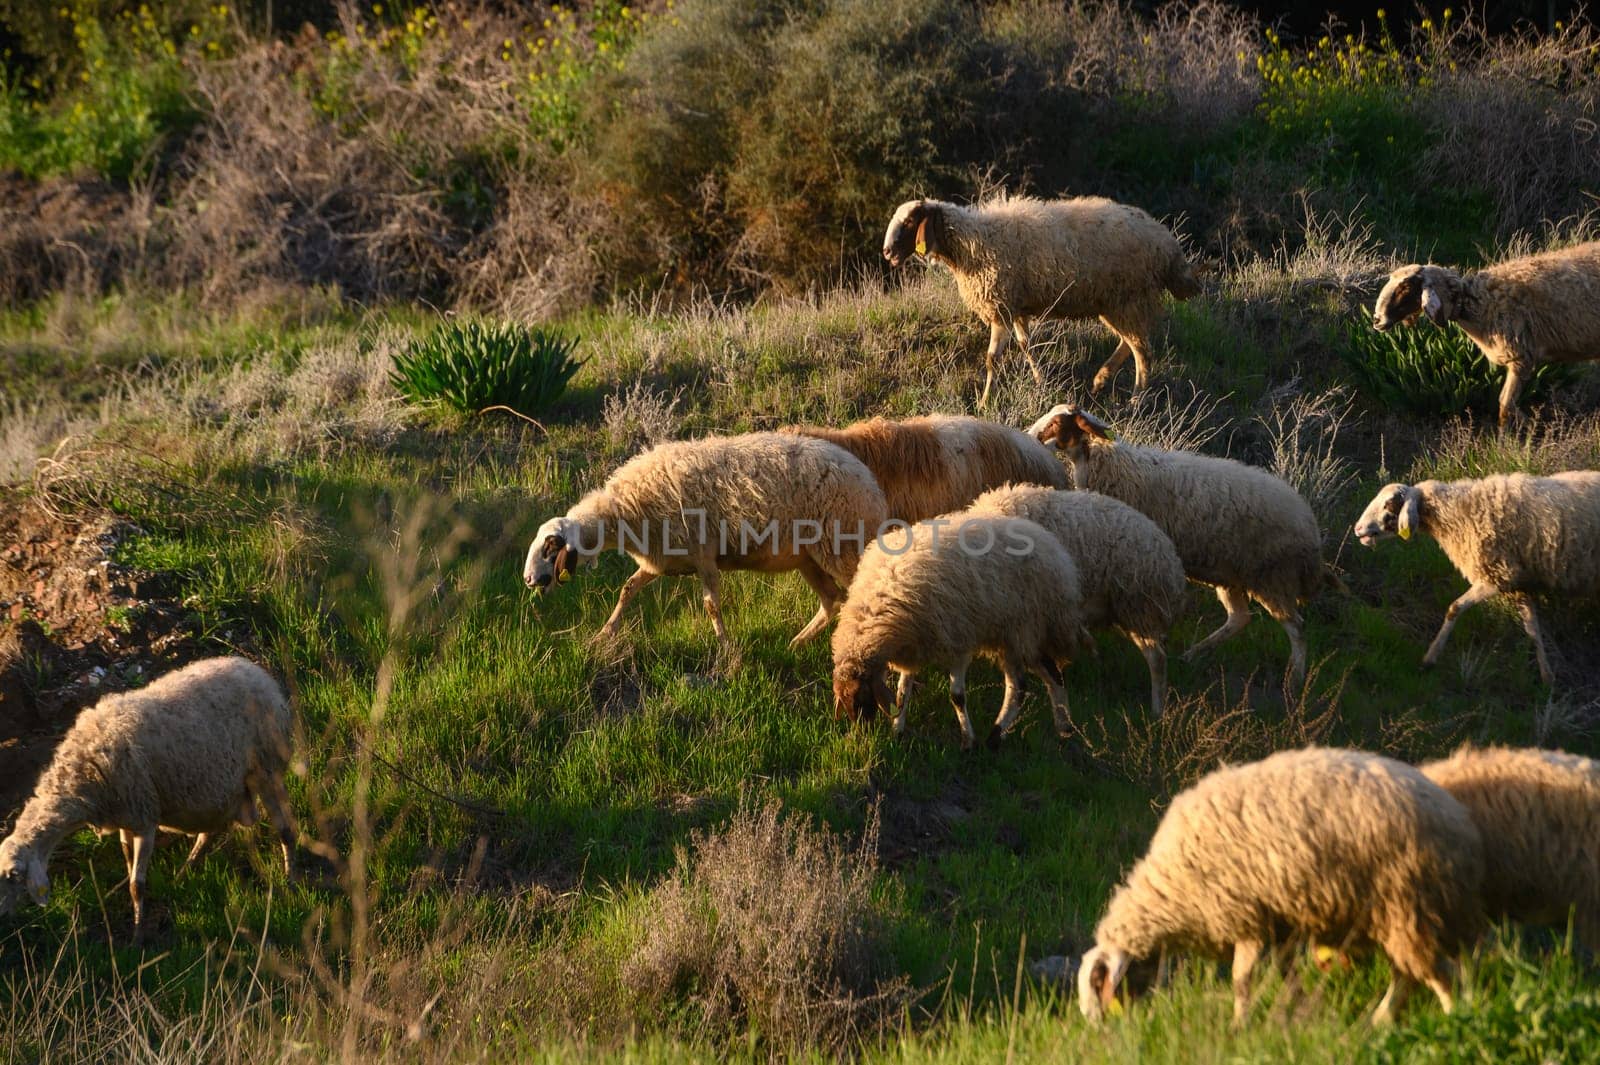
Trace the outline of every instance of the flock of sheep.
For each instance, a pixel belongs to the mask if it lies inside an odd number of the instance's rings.
[[[975,656],[997,661],[1006,689],[987,739],[995,747],[1016,724],[1028,672],[1046,684],[1059,733],[1072,732],[1065,670],[1102,629],[1122,632],[1148,661],[1151,714],[1161,715],[1167,687],[1167,636],[1186,606],[1186,581],[1214,588],[1227,617],[1186,652],[1200,655],[1248,625],[1254,599],[1285,629],[1291,678],[1304,679],[1307,657],[1300,607],[1333,578],[1320,557],[1321,534],[1309,504],[1281,478],[1229,459],[1120,443],[1103,419],[1064,403],[1024,430],[964,415],[872,420],[838,429],[811,426],[661,444],[627,461],[601,486],[538,528],[525,560],[524,582],[542,594],[614,550],[636,561],[601,632],[614,636],[631,599],[661,575],[697,576],[717,640],[728,643],[719,590],[723,570],[799,571],[820,602],[791,643],[813,639],[836,621],[832,641],[834,713],[855,720],[891,712],[901,733],[919,674],[945,672],[964,747],[974,745],[965,676]],[[1476,937],[1487,914],[1574,924],[1585,945],[1600,950],[1600,765],[1545,751],[1469,750],[1419,769],[1364,752],[1310,748],[1215,772],[1175,799],[1143,858],[1113,897],[1079,970],[1080,1006],[1091,1018],[1116,1005],[1130,964],[1169,949],[1232,954],[1236,1013],[1245,1016],[1251,970],[1263,952],[1287,966],[1298,948],[1383,949],[1395,978],[1374,1019],[1389,1019],[1419,982],[1451,1008],[1451,957]],[[52,849],[81,825],[121,833],[137,937],[144,930],[147,868],[158,828],[198,835],[191,862],[213,835],[266,811],[282,837],[286,869],[296,837],[282,784],[290,759],[291,713],[279,685],[254,663],[228,657],[200,662],[81,713],[0,849],[0,913],[27,894],[44,903]],[[1141,210],[1097,198],[1045,202],[1021,198],[979,208],[916,200],[895,211],[882,252],[893,265],[920,254],[950,267],[964,300],[991,328],[984,396],[1013,334],[1035,373],[1028,330],[1036,319],[1099,317],[1120,339],[1094,383],[1103,388],[1129,356],[1144,387],[1163,294],[1184,298],[1199,288],[1173,234]],[[1551,674],[1532,595],[1600,593],[1600,472],[1515,476],[1385,486],[1354,525],[1361,543],[1430,534],[1472,585],[1452,606],[1424,661],[1435,661],[1461,610],[1501,593],[1517,600],[1546,682]],[[1600,243],[1466,274],[1430,265],[1397,269],[1378,297],[1377,329],[1418,316],[1459,322],[1507,376],[1500,418],[1510,420],[1521,383],[1541,362],[1600,357]]]

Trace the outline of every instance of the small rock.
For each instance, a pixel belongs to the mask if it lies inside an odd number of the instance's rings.
[[[1036,961],[1029,966],[1030,974],[1039,981],[1048,983],[1071,984],[1075,969],[1072,956],[1063,955],[1052,955]]]

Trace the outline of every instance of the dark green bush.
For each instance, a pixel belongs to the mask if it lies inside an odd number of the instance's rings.
[[[1413,327],[1402,326],[1382,334],[1372,328],[1370,313],[1363,310],[1361,320],[1351,325],[1342,352],[1363,393],[1381,406],[1429,416],[1453,416],[1469,410],[1482,413],[1495,411],[1505,371],[1490,364],[1466,334],[1454,323],[1442,328],[1424,324]],[[1523,392],[1522,403],[1539,398],[1554,384],[1571,376],[1567,367],[1542,366]]]
[[[571,357],[578,340],[551,331],[509,322],[490,323],[469,320],[444,323],[394,356],[391,382],[410,401],[423,404],[439,403],[467,413],[476,413],[500,405],[531,417],[558,399],[582,362]]]

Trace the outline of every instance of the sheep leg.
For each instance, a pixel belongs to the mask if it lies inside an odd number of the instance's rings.
[[[133,871],[133,863],[132,834],[124,828],[119,830],[119,841],[125,864],[127,875],[131,883]]]
[[[1002,740],[1011,730],[1020,711],[1025,681],[1023,671],[1008,658],[1002,661],[1002,669],[1005,679],[1005,692],[1000,712],[986,739],[986,744],[990,750],[997,750]]]
[[[1113,380],[1123,364],[1133,352],[1126,341],[1119,338],[1119,344],[1112,354],[1096,373],[1091,386],[1091,392],[1097,394],[1107,386]]]
[[[1538,666],[1543,683],[1548,686],[1553,684],[1553,672],[1548,659],[1546,649],[1534,603],[1530,597],[1524,595],[1518,597],[1517,605],[1522,618],[1524,628],[1534,645]]]
[[[1057,733],[1059,738],[1068,739],[1074,730],[1070,714],[1070,710],[1063,672],[1056,663],[1046,657],[1034,668],[1046,685],[1051,703]]]
[[[198,834],[179,872],[180,877],[185,874],[188,870],[198,859],[215,839],[215,834],[203,832]]]
[[[1013,321],[1013,332],[1017,343],[1024,357],[1027,366],[1031,372],[1037,385],[1043,387],[1045,382],[1042,372],[1033,357],[1030,348],[1029,325],[1027,320],[1019,318]]]
[[[975,747],[975,736],[966,705],[966,673],[970,663],[970,658],[961,660],[952,666],[950,673],[950,696],[962,733],[962,748],[967,751]]]
[[[1241,589],[1218,587],[1215,591],[1227,614],[1223,624],[1208,636],[1190,647],[1184,655],[1185,662],[1191,660],[1220,643],[1238,634],[1248,625],[1250,618],[1250,602],[1248,594]]]
[[[834,579],[828,574],[812,559],[808,557],[801,560],[800,573],[819,598],[820,606],[806,626],[791,639],[788,647],[793,648],[810,640],[823,631],[833,618],[840,602],[844,597]]]
[[[895,698],[896,714],[893,728],[895,737],[903,735],[907,726],[908,705],[917,684],[914,675],[908,671],[899,671]],[[954,686],[952,686],[952,698],[954,698]],[[958,708],[958,714],[962,712]]]
[[[1507,365],[1507,375],[1499,398],[1498,421],[1502,431],[1516,424],[1519,419],[1517,404],[1518,397],[1530,375],[1525,375],[1515,364]]]
[[[1284,610],[1269,603],[1263,603],[1271,616],[1280,623],[1289,639],[1290,647],[1290,656],[1289,675],[1292,683],[1297,686],[1303,683],[1306,675],[1307,649],[1302,627],[1303,619],[1299,612],[1291,605]]]
[[[618,633],[622,616],[627,605],[638,592],[656,579],[660,575],[646,570],[641,567],[628,577],[621,589],[614,610],[600,630],[600,634],[605,637],[614,637]]]
[[[142,942],[145,926],[145,892],[149,866],[156,842],[157,829],[153,826],[132,836],[129,887],[133,910],[134,943]]]
[[[1249,1012],[1251,974],[1265,946],[1261,940],[1239,940],[1234,945],[1231,976],[1233,995],[1233,1023],[1235,1027],[1242,1026]]]
[[[298,841],[297,833],[290,809],[287,793],[281,776],[273,774],[264,781],[259,793],[263,804],[279,838],[286,879],[293,879],[293,853]]]
[[[720,644],[731,651],[731,643],[723,619],[720,606],[720,572],[714,568],[701,569],[699,574],[704,589],[703,600],[705,608],[711,620],[716,637]]]
[[[1422,659],[1422,665],[1431,666],[1436,663],[1460,615],[1472,607],[1497,595],[1497,589],[1487,584],[1475,584],[1448,606],[1443,624]]]
[[[1149,671],[1151,687],[1151,719],[1159,719],[1164,711],[1164,702],[1167,685],[1167,654],[1162,641],[1148,637],[1130,637],[1145,657]]]
[[[1372,1024],[1376,1027],[1383,1027],[1393,1024],[1399,1013],[1404,1007],[1418,983],[1409,976],[1396,971],[1372,1018]],[[1448,994],[1442,1003],[1448,1000]]]
[[[1005,326],[999,323],[992,323],[989,344],[986,353],[986,373],[984,386],[978,402],[980,409],[987,406],[995,374],[997,360],[1002,356],[1009,346],[1011,337]]]

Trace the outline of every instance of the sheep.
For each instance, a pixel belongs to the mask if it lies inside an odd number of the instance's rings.
[[[1462,748],[1449,758],[1422,764],[1421,772],[1452,795],[1469,811],[1484,841],[1485,872],[1482,893],[1488,912],[1532,924],[1566,925],[1570,914],[1576,936],[1593,953],[1600,954],[1600,765],[1590,759],[1554,751],[1499,748]]]
[[[883,674],[889,667],[901,674],[894,698],[896,735],[904,733],[913,675],[935,665],[949,671],[951,700],[962,732],[962,747],[971,749],[975,739],[966,704],[966,672],[975,654],[997,658],[1005,677],[1005,698],[986,742],[994,749],[1012,727],[1019,712],[1026,669],[1038,672],[1049,690],[1057,731],[1064,736],[1072,730],[1061,665],[1091,641],[1082,624],[1082,605],[1077,567],[1056,536],[1028,520],[956,513],[875,540],[864,553],[832,639],[835,715],[869,720],[881,706],[886,712],[891,702]]]
[[[216,834],[257,821],[257,802],[264,806],[280,837],[286,875],[292,875],[292,853],[296,839],[283,782],[292,736],[291,710],[279,686],[262,668],[239,656],[204,659],[161,677],[143,689],[109,695],[80,714],[55,751],[10,834],[0,845],[0,912],[11,912],[24,890],[41,906],[48,900],[48,860],[62,839],[84,825],[120,834],[133,910],[134,936],[139,940],[145,928],[145,885],[158,829],[197,835],[184,867],[196,860]]]
[[[1417,531],[1432,535],[1470,587],[1448,607],[1443,624],[1423,658],[1423,665],[1435,665],[1459,616],[1470,607],[1501,594],[1512,597],[1535,649],[1541,680],[1550,685],[1554,679],[1533,598],[1537,592],[1588,596],[1600,595],[1600,472],[1576,471],[1546,477],[1512,474],[1445,482],[1429,480],[1413,485],[1394,483],[1383,487],[1365,509],[1352,530],[1364,546],[1392,536],[1408,539]]]
[[[1045,201],[1023,196],[967,207],[930,199],[906,201],[895,210],[886,233],[882,255],[896,268],[916,253],[950,268],[964,304],[991,327],[980,407],[988,403],[997,361],[1014,335],[1038,384],[1044,380],[1029,350],[1029,331],[1034,320],[1097,318],[1118,337],[1119,345],[1093,378],[1095,392],[1108,385],[1131,354],[1136,364],[1135,391],[1145,389],[1150,371],[1151,335],[1161,318],[1163,291],[1182,301],[1200,292],[1199,284],[1173,233],[1141,209],[1094,196]]]
[[[1173,541],[1189,581],[1213,587],[1228,615],[1220,627],[1186,651],[1188,661],[1238,633],[1249,623],[1251,598],[1260,603],[1285,630],[1291,646],[1290,674],[1298,684],[1305,678],[1307,653],[1299,608],[1325,583],[1336,583],[1322,566],[1320,533],[1310,506],[1291,486],[1266,471],[1224,458],[1115,443],[1105,422],[1067,403],[1054,408],[1031,427],[1029,434],[1044,442],[1054,442],[1072,464],[1074,485],[1118,499],[1147,516]]]
[[[970,417],[946,415],[932,415],[896,421],[874,418],[839,430],[801,425],[784,430],[826,440],[852,452],[869,468],[883,490],[891,519],[912,523],[962,509],[983,491],[1009,483],[1028,483],[1068,488],[1065,472],[1047,448],[1015,428]]]
[[[1149,518],[1115,499],[1093,492],[1068,492],[1033,486],[1006,486],[981,495],[969,508],[969,513],[1028,518],[1055,534],[1078,565],[1085,628],[1115,627],[1125,634],[1145,656],[1150,676],[1152,717],[1161,717],[1166,687],[1166,636],[1185,606],[1185,578],[1182,563],[1170,539]]]
[[[1499,423],[1503,429],[1518,420],[1517,397],[1541,365],[1600,359],[1600,240],[1576,246],[1515,259],[1464,274],[1445,266],[1412,264],[1393,270],[1377,299],[1372,320],[1374,328],[1383,333],[1397,323],[1411,324],[1423,312],[1438,325],[1456,322],[1492,364],[1506,367],[1506,377],[1499,399]]]
[[[568,579],[579,564],[593,565],[607,547],[628,553],[637,563],[600,634],[614,637],[628,601],[661,575],[698,575],[704,590],[703,602],[721,647],[732,647],[720,610],[720,570],[741,569],[781,572],[797,569],[822,601],[817,614],[790,642],[792,648],[812,638],[825,628],[842,602],[866,540],[877,534],[886,517],[884,497],[870,470],[849,452],[825,441],[791,434],[755,433],[660,444],[622,464],[601,487],[587,494],[564,515],[546,520],[536,532],[525,559],[524,581],[537,595]]]
[[[1256,763],[1217,770],[1175,798],[1157,829],[1147,852],[1112,896],[1078,972],[1079,1008],[1095,1021],[1114,1000],[1129,963],[1172,948],[1216,956],[1232,951],[1235,1022],[1247,1016],[1252,968],[1269,947],[1275,964],[1286,969],[1295,947],[1306,939],[1378,946],[1389,956],[1394,976],[1372,1019],[1378,1024],[1391,1022],[1419,981],[1433,990],[1446,1013],[1452,1009],[1450,956],[1474,940],[1484,924],[1479,894],[1484,874],[1483,842],[1466,808],[1415,768],[1390,759],[1349,749],[1312,748],[1278,753]]]

